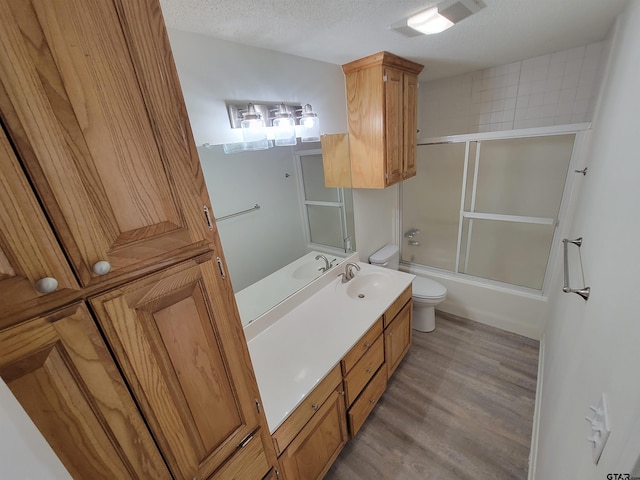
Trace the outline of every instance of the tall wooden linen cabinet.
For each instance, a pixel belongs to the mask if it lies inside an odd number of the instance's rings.
[[[75,479],[190,479],[229,478],[262,479],[277,462],[260,402],[259,394],[184,105],[158,0],[0,0],[0,203],[0,375]]]

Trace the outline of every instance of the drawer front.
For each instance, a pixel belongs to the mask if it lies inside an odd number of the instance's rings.
[[[280,464],[286,480],[318,480],[322,479],[337,457],[348,439],[344,401],[345,400],[336,390],[322,406],[317,413],[307,424],[279,459]]]
[[[265,446],[263,442],[269,441],[269,437],[265,435],[264,436],[259,428],[250,440],[242,447],[237,450],[231,457],[209,480],[262,480],[272,467],[269,462],[265,450]]]
[[[384,362],[384,341],[382,336],[380,336],[368,350],[367,352],[353,368],[349,374],[344,379],[345,392],[347,407],[352,404],[369,381],[374,375],[378,369]]]
[[[410,284],[400,295],[387,310],[383,316],[384,320],[384,326],[385,328],[389,325],[404,306],[412,297],[412,288]]]
[[[351,437],[355,436],[364,423],[366,419],[371,412],[386,389],[387,379],[386,368],[382,367],[365,389],[362,394],[349,410],[348,416],[349,426]]]
[[[360,359],[371,347],[382,332],[383,326],[382,316],[375,323],[344,357],[341,363],[342,367],[342,372],[345,377],[356,364]]]
[[[320,407],[336,388],[340,383],[342,378],[340,365],[337,365],[314,389],[298,406],[293,412],[273,434],[272,436],[277,455],[280,455],[313,416]]]

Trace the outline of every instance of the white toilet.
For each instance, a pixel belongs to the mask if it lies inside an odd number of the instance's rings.
[[[412,288],[413,310],[413,329],[427,333],[435,329],[435,307],[445,299],[447,291],[445,287],[436,281],[422,277],[416,276],[413,282]],[[399,265],[399,246],[389,244],[377,251],[369,257],[369,262],[374,265],[397,270]]]

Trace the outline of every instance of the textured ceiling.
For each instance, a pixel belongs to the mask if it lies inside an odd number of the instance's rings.
[[[209,35],[217,38],[336,64],[342,64],[382,50],[386,50],[426,65],[420,80],[440,78],[545,54],[601,40],[605,37],[616,16],[628,0],[485,0],[486,8],[437,35],[406,37],[387,28],[392,24],[433,4],[431,0],[174,0],[160,0],[167,25],[175,29]]]

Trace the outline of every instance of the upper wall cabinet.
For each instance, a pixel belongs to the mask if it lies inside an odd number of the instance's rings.
[[[343,65],[346,81],[349,135],[349,153],[353,188],[384,188],[415,175],[415,164],[417,133],[417,76],[422,71],[423,66],[386,52],[381,52],[356,61]]]
[[[210,209],[201,171],[185,167],[184,158],[195,157],[186,114],[159,10],[150,17],[147,2],[91,2],[0,0],[0,105],[4,124],[82,285],[87,286],[125,280],[195,254],[194,249],[207,250],[212,238],[213,222],[206,217]],[[164,39],[165,44],[152,44],[149,39]]]

